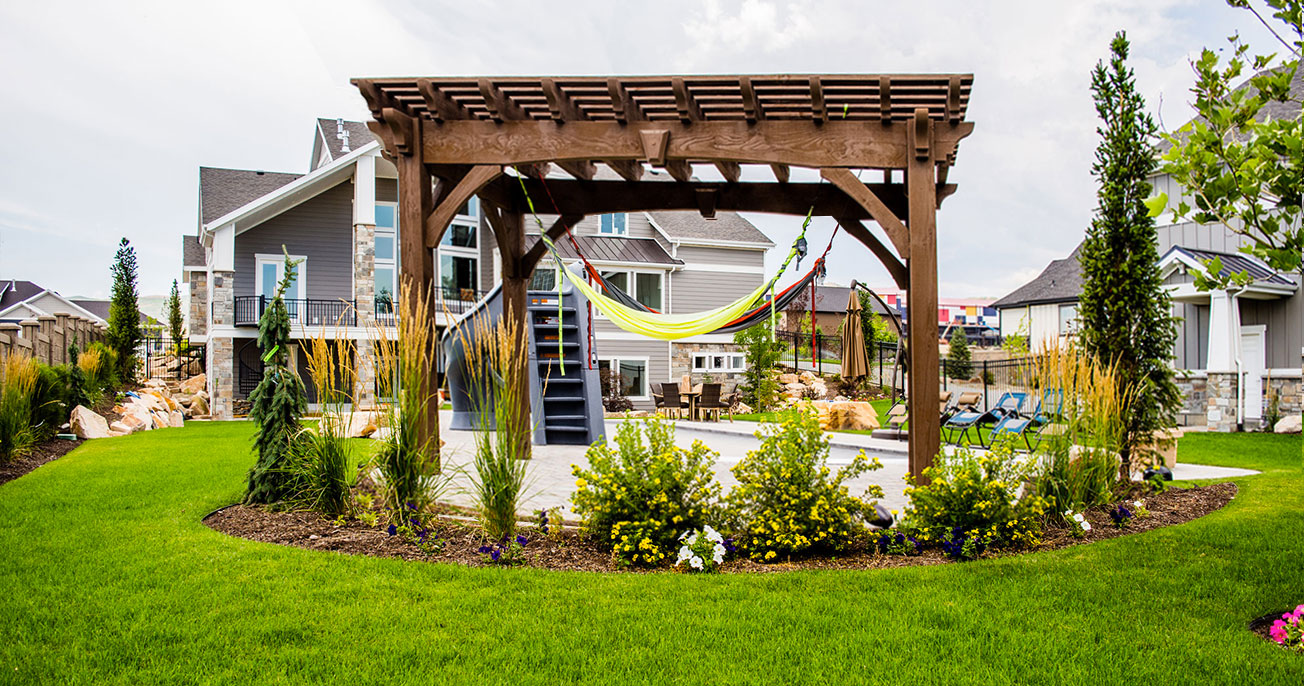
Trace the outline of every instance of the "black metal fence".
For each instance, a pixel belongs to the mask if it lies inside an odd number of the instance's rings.
[[[310,326],[356,326],[356,315],[355,302],[351,300],[299,299],[284,299],[290,321]],[[256,326],[271,300],[265,296],[237,296],[234,301],[235,308],[234,317],[236,326]]]
[[[206,347],[201,345],[195,346],[184,340],[179,348],[170,336],[152,336],[143,339],[137,349],[138,355],[143,364],[144,379],[181,380],[205,372]]]

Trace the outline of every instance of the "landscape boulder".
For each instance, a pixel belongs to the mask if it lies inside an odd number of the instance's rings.
[[[201,373],[184,381],[180,384],[180,392],[193,395],[198,393],[206,388],[206,375]]]
[[[169,426],[175,428],[180,428],[184,426],[184,417],[182,412],[178,410],[174,410],[169,413]]]
[[[192,399],[189,408],[191,417],[201,416],[205,416],[209,414],[209,407],[203,395],[195,395]]]
[[[788,386],[792,384],[799,384],[800,382],[798,375],[790,373],[779,374],[778,381],[781,385]]]
[[[1281,434],[1294,434],[1301,433],[1302,418],[1300,414],[1292,414],[1284,417],[1276,423],[1273,429],[1274,433]]]
[[[135,415],[128,414],[123,416],[120,420],[113,423],[110,426],[111,431],[117,431],[123,434],[127,434],[136,433],[140,431],[146,430],[147,426],[145,422]]]
[[[874,430],[880,428],[876,412],[868,402],[850,401],[832,403],[829,407],[829,420],[830,430]]]
[[[72,431],[78,438],[85,439],[104,438],[109,437],[109,426],[106,419],[85,406],[77,405],[71,412],[69,423]]]

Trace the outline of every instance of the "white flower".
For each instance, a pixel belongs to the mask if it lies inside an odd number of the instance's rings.
[[[1089,522],[1083,521],[1082,523],[1081,521],[1081,526],[1084,532],[1086,531],[1090,531],[1092,527],[1091,526]]]
[[[708,525],[704,528],[707,539],[718,544],[723,541],[723,537],[718,532]]]
[[[692,532],[690,531],[685,531],[679,538],[678,540],[681,541],[685,540]]]
[[[1140,500],[1136,500],[1138,501],[1134,501],[1134,506],[1137,508],[1144,508],[1144,502]]]
[[[1071,509],[1067,510],[1063,513],[1065,517],[1070,517],[1074,514],[1073,513]]]
[[[724,558],[724,552],[722,548],[717,547],[713,553],[713,561],[717,564],[722,563]]]
[[[677,564],[682,562],[692,557],[692,552],[689,547],[686,545],[680,548],[678,552],[678,557]]]
[[[1077,522],[1081,523],[1085,523],[1084,515],[1080,513],[1073,514],[1073,519]]]
[[[694,555],[689,562],[692,567],[699,570],[703,569],[704,563],[701,557]]]

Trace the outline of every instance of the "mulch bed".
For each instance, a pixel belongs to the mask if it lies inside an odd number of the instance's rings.
[[[477,549],[484,543],[479,528],[466,518],[467,512],[448,506],[428,528],[433,536],[443,540],[442,550],[427,555],[414,543],[388,534],[387,527],[369,527],[355,519],[340,525],[313,512],[278,511],[259,506],[233,505],[210,514],[203,522],[216,531],[251,540],[342,553],[483,566],[491,565]],[[1236,495],[1236,485],[1224,483],[1143,496],[1150,517],[1134,519],[1126,529],[1115,528],[1105,508],[1084,513],[1094,528],[1082,538],[1074,538],[1062,522],[1052,522],[1045,530],[1042,544],[1035,550],[1052,550],[1188,522],[1220,509]],[[840,554],[762,564],[746,559],[731,560],[722,565],[723,572],[766,572],[819,569],[870,569],[950,563],[941,550],[929,549],[917,556],[879,555],[870,537],[859,539]],[[554,570],[603,571],[642,571],[616,565],[591,539],[578,535],[572,526],[546,537],[528,524],[520,530],[529,539],[523,554],[523,565]]]
[[[8,462],[0,462],[0,485],[6,483],[24,475],[47,463],[59,458],[76,448],[82,442],[60,439],[53,439],[37,445],[25,455],[14,459]]]

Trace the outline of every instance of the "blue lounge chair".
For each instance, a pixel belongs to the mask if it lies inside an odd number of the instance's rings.
[[[944,424],[943,429],[949,432],[948,441],[958,445],[967,435],[968,430],[974,429],[978,435],[978,444],[982,445],[980,429],[985,425],[996,425],[1008,416],[1020,416],[1019,412],[1028,394],[1024,392],[1005,392],[1000,398],[995,406],[986,412],[980,412],[976,410],[961,412],[952,417]],[[956,431],[960,432],[957,437]]]
[[[1032,414],[1032,422],[1037,425],[1046,425],[1058,420],[1063,417],[1063,391],[1059,389],[1048,389],[1043,392],[1037,408]]]
[[[1015,414],[1004,416],[993,428],[989,438],[989,445],[993,445],[1001,436],[1010,435],[1023,438],[1028,451],[1033,451],[1028,435],[1031,427],[1034,423],[1033,419]]]

